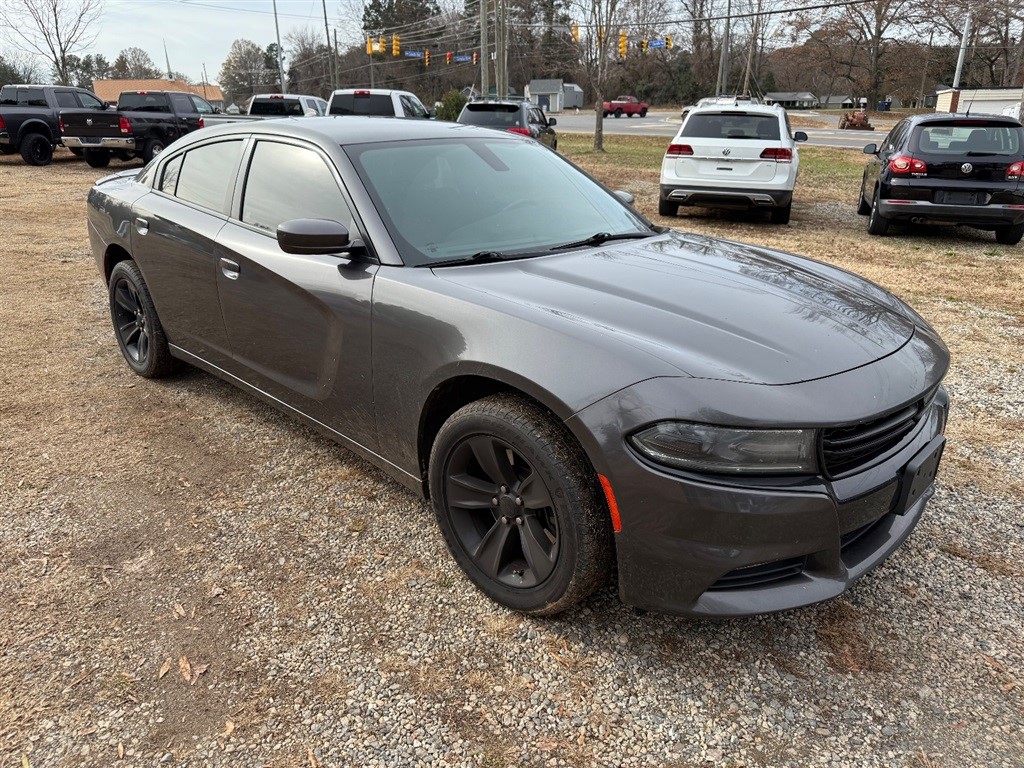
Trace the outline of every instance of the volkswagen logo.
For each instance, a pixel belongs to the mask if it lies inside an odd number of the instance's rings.
[[[969,163],[962,164],[960,169],[963,174],[968,175],[973,171],[973,164]]]
[[[87,126],[91,126],[93,125],[93,121],[91,118],[87,118],[86,121]]]
[[[731,154],[731,150],[730,148],[727,148],[723,149],[723,155],[725,155],[727,156]]]

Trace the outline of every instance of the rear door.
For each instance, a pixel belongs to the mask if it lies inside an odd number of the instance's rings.
[[[1007,181],[1006,174],[1010,165],[1023,159],[1022,130],[1018,125],[1004,121],[971,118],[928,122],[917,126],[910,137],[909,153],[927,162],[927,179],[941,180],[940,184],[946,191],[938,190],[931,203],[981,205],[988,203],[988,196],[995,190],[1016,187],[1017,180]]]
[[[764,156],[783,147],[779,117],[774,114],[762,114],[736,110],[724,110],[713,112],[690,112],[680,134],[672,143],[689,145],[693,154],[676,156],[675,171],[677,176],[711,186],[720,185],[738,186],[774,181],[778,166],[774,158]]]

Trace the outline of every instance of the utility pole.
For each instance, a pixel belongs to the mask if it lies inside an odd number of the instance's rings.
[[[971,13],[968,9],[965,20],[962,34],[961,43],[952,89],[950,109],[950,113],[955,113],[959,107],[960,81],[970,35]]]
[[[757,14],[754,19],[751,35],[750,44],[748,48],[748,54],[744,76],[742,91],[742,96],[749,96],[749,86],[754,48],[756,44],[760,18],[761,6],[761,0],[758,0],[757,7]]]
[[[202,64],[203,70],[203,95],[208,101],[209,97],[207,95],[207,83],[209,82],[205,62]]]
[[[335,69],[333,85],[334,89],[338,89],[340,80],[340,73],[338,70],[338,50],[337,31],[335,27],[333,31],[333,41],[332,58],[335,64]]]
[[[718,75],[716,83],[716,96],[720,95],[727,89],[729,78],[728,68],[729,62],[730,30],[731,26],[731,0],[727,0],[727,15],[721,51]]]
[[[506,8],[506,0],[495,0],[495,66],[496,98],[501,99],[507,98],[507,92],[506,51],[507,47],[505,18]]]
[[[166,40],[164,38],[163,42],[163,46],[165,51],[165,58],[167,69],[167,76],[168,80],[174,80],[173,74],[169,60],[169,57],[166,44]]]
[[[273,0],[273,10],[275,23],[276,43],[276,56],[279,73],[281,90],[282,93],[287,93],[287,85],[285,79],[283,65],[278,18],[277,11],[276,0]]]
[[[488,18],[489,0],[480,0],[480,54],[481,76],[481,92],[484,99],[488,96],[489,88],[489,61]]]
[[[919,96],[917,106],[919,108],[923,107],[924,97],[924,92],[928,68],[930,61],[930,56],[934,33],[933,29],[929,38],[928,48],[926,52],[919,91]]]
[[[326,0],[322,0],[325,29],[326,45],[328,51],[332,51],[332,43],[328,23],[328,17],[327,13]],[[332,85],[332,90],[337,88],[336,71],[336,63],[333,55],[330,55],[329,62],[329,74]]]

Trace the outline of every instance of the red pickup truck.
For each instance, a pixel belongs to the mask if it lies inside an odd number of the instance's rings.
[[[613,113],[616,118],[622,117],[624,115],[631,116],[635,114],[645,118],[649,108],[649,104],[639,101],[635,96],[619,96],[615,100],[603,102],[603,116],[606,117]]]

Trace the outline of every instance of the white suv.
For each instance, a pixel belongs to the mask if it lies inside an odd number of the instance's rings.
[[[803,131],[791,132],[785,110],[777,105],[761,105],[749,101],[716,99],[713,103],[702,103],[689,111],[664,157],[660,181],[659,213],[664,216],[676,216],[680,205],[730,209],[762,208],[770,210],[772,223],[787,224],[790,219],[793,192],[798,175],[799,161],[796,143],[808,139]]]

